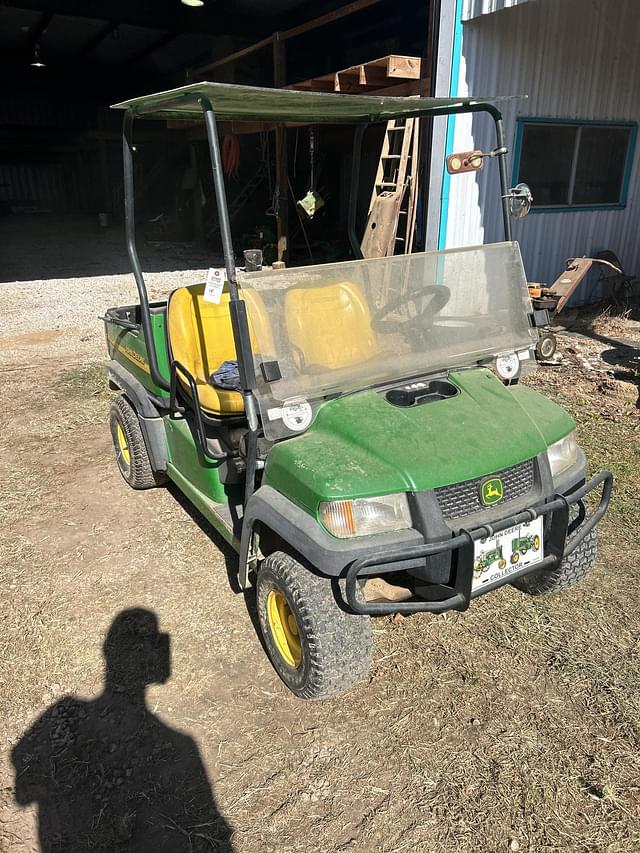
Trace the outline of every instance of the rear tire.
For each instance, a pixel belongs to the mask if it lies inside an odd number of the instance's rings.
[[[596,561],[598,545],[597,530],[594,528],[571,554],[564,558],[558,567],[554,569],[546,569],[531,575],[526,575],[513,581],[512,586],[530,595],[542,595],[561,591],[570,588],[586,577],[593,569]]]
[[[256,589],[258,614],[262,633],[271,661],[279,676],[294,694],[305,699],[324,699],[345,693],[368,674],[372,658],[372,636],[369,617],[343,610],[336,598],[336,580],[316,575],[311,568],[279,550],[268,556],[258,570]]]
[[[110,415],[110,428],[115,451],[118,467],[124,479],[132,488],[139,490],[152,488],[162,484],[166,481],[165,475],[154,473],[152,468],[137,414],[127,399],[120,394],[112,404]]]

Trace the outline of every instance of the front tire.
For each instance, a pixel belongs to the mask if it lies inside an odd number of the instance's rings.
[[[596,561],[598,545],[596,528],[594,528],[571,554],[564,558],[558,567],[554,569],[546,569],[534,574],[515,579],[511,584],[516,588],[530,595],[542,595],[561,591],[570,588],[586,577],[593,569]]]
[[[152,488],[161,484],[166,481],[163,475],[154,473],[151,464],[137,414],[127,399],[120,394],[114,401],[111,407],[110,418],[110,429],[115,450],[118,467],[125,481],[133,488],[138,490]]]
[[[305,699],[324,699],[345,693],[368,674],[372,658],[372,638],[369,617],[343,610],[336,597],[337,581],[316,575],[311,568],[283,552],[275,552],[266,558],[258,571],[256,589],[258,615],[263,636],[271,661],[279,676],[295,695]]]

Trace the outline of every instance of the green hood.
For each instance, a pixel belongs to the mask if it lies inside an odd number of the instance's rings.
[[[382,394],[369,390],[327,402],[320,409],[313,424],[304,434],[276,444],[269,454],[264,481],[310,512],[315,513],[319,502],[333,499],[363,497],[407,491],[422,491],[490,474],[533,457],[573,430],[575,423],[563,410],[533,390],[523,386],[506,387],[489,370],[479,369],[451,373],[448,378],[462,391],[457,397],[406,409],[391,405]]]

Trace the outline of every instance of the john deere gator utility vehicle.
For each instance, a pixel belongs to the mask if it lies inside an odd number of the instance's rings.
[[[238,581],[243,590],[254,586],[261,629],[273,666],[292,692],[312,700],[342,693],[368,674],[372,651],[370,615],[466,610],[475,597],[508,583],[533,596],[566,588],[590,572],[596,556],[596,527],[608,505],[613,477],[605,471],[587,481],[586,457],[575,440],[575,424],[566,412],[516,379],[535,365],[536,323],[546,321],[532,310],[518,244],[511,240],[509,213],[527,208],[526,188],[508,189],[501,115],[493,102],[336,95],[200,83],[116,105],[125,110],[123,136],[127,248],[139,293],[139,304],[109,309],[105,318],[111,388],[117,391],[110,418],[119,469],[130,486],[141,490],[171,480],[238,552]],[[363,132],[371,122],[483,111],[496,123],[497,205],[502,201],[506,241],[493,245],[363,260],[355,234],[355,204]],[[237,274],[219,148],[216,120],[355,124],[350,229],[353,261]],[[207,291],[203,282],[176,289],[166,302],[149,303],[135,243],[132,132],[133,118],[190,119],[203,117],[211,158],[224,254],[224,287]],[[541,546],[515,565],[508,561],[513,540],[536,536]],[[487,155],[453,158],[452,171]],[[597,509],[585,510],[585,498],[596,489]]]

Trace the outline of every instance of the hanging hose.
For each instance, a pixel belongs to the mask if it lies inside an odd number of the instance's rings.
[[[232,134],[228,134],[223,137],[222,152],[222,157],[224,174],[228,177],[237,178],[239,169],[240,157],[240,150],[238,138]]]

